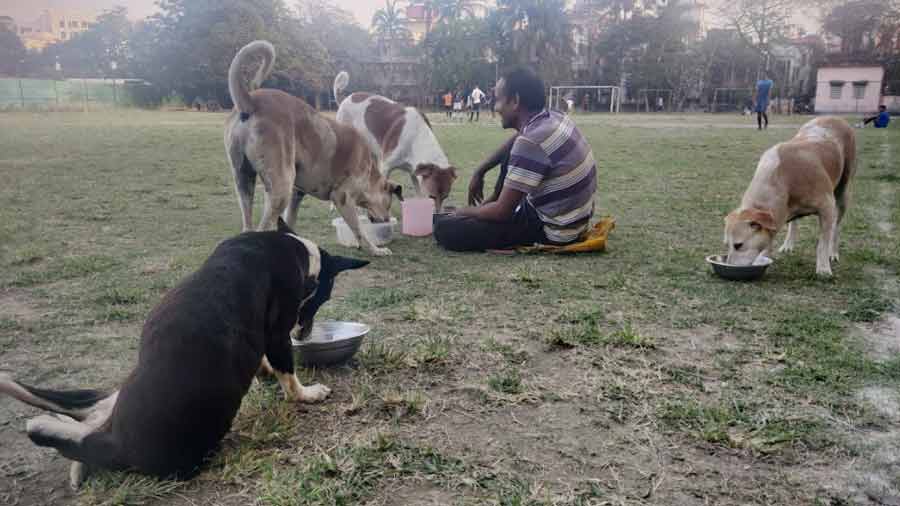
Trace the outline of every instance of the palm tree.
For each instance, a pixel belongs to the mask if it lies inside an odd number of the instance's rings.
[[[409,30],[405,25],[405,18],[401,9],[397,7],[398,0],[385,0],[385,7],[377,10],[373,17],[372,24],[374,33],[379,40],[379,44],[387,57],[387,62],[389,78],[388,88],[394,82],[393,47],[395,41],[410,38],[411,34]]]
[[[397,6],[399,0],[385,0],[385,7],[377,10],[373,16],[372,25],[373,30],[381,45],[385,48],[389,58],[391,55],[393,42],[397,40],[406,39],[410,37],[410,31],[405,25],[405,20],[402,9]]]

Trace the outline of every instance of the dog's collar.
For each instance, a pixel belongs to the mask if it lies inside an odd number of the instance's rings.
[[[240,115],[240,120],[241,122],[245,122],[250,118],[250,114],[246,112],[241,112]]]

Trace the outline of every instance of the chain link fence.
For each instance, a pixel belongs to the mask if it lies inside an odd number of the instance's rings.
[[[60,80],[40,79],[0,78],[0,111],[27,110],[50,111],[81,111],[104,110],[119,107],[146,107],[158,105],[159,100],[153,87],[144,81],[127,79],[68,79]]]

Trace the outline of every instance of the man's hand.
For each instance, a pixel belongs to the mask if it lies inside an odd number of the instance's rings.
[[[468,199],[468,204],[471,206],[476,206],[481,204],[484,200],[483,192],[484,184],[484,175],[480,170],[476,170],[471,179],[469,184]]]

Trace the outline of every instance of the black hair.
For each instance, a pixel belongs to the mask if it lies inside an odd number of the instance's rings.
[[[527,110],[533,112],[542,110],[546,106],[546,101],[544,84],[540,77],[531,69],[524,67],[517,67],[504,73],[503,78],[505,85],[504,91],[506,96],[510,98],[519,95],[519,103]]]
[[[887,106],[883,104],[881,104],[880,106],[879,104],[879,109],[883,109],[886,110],[887,108]]]

